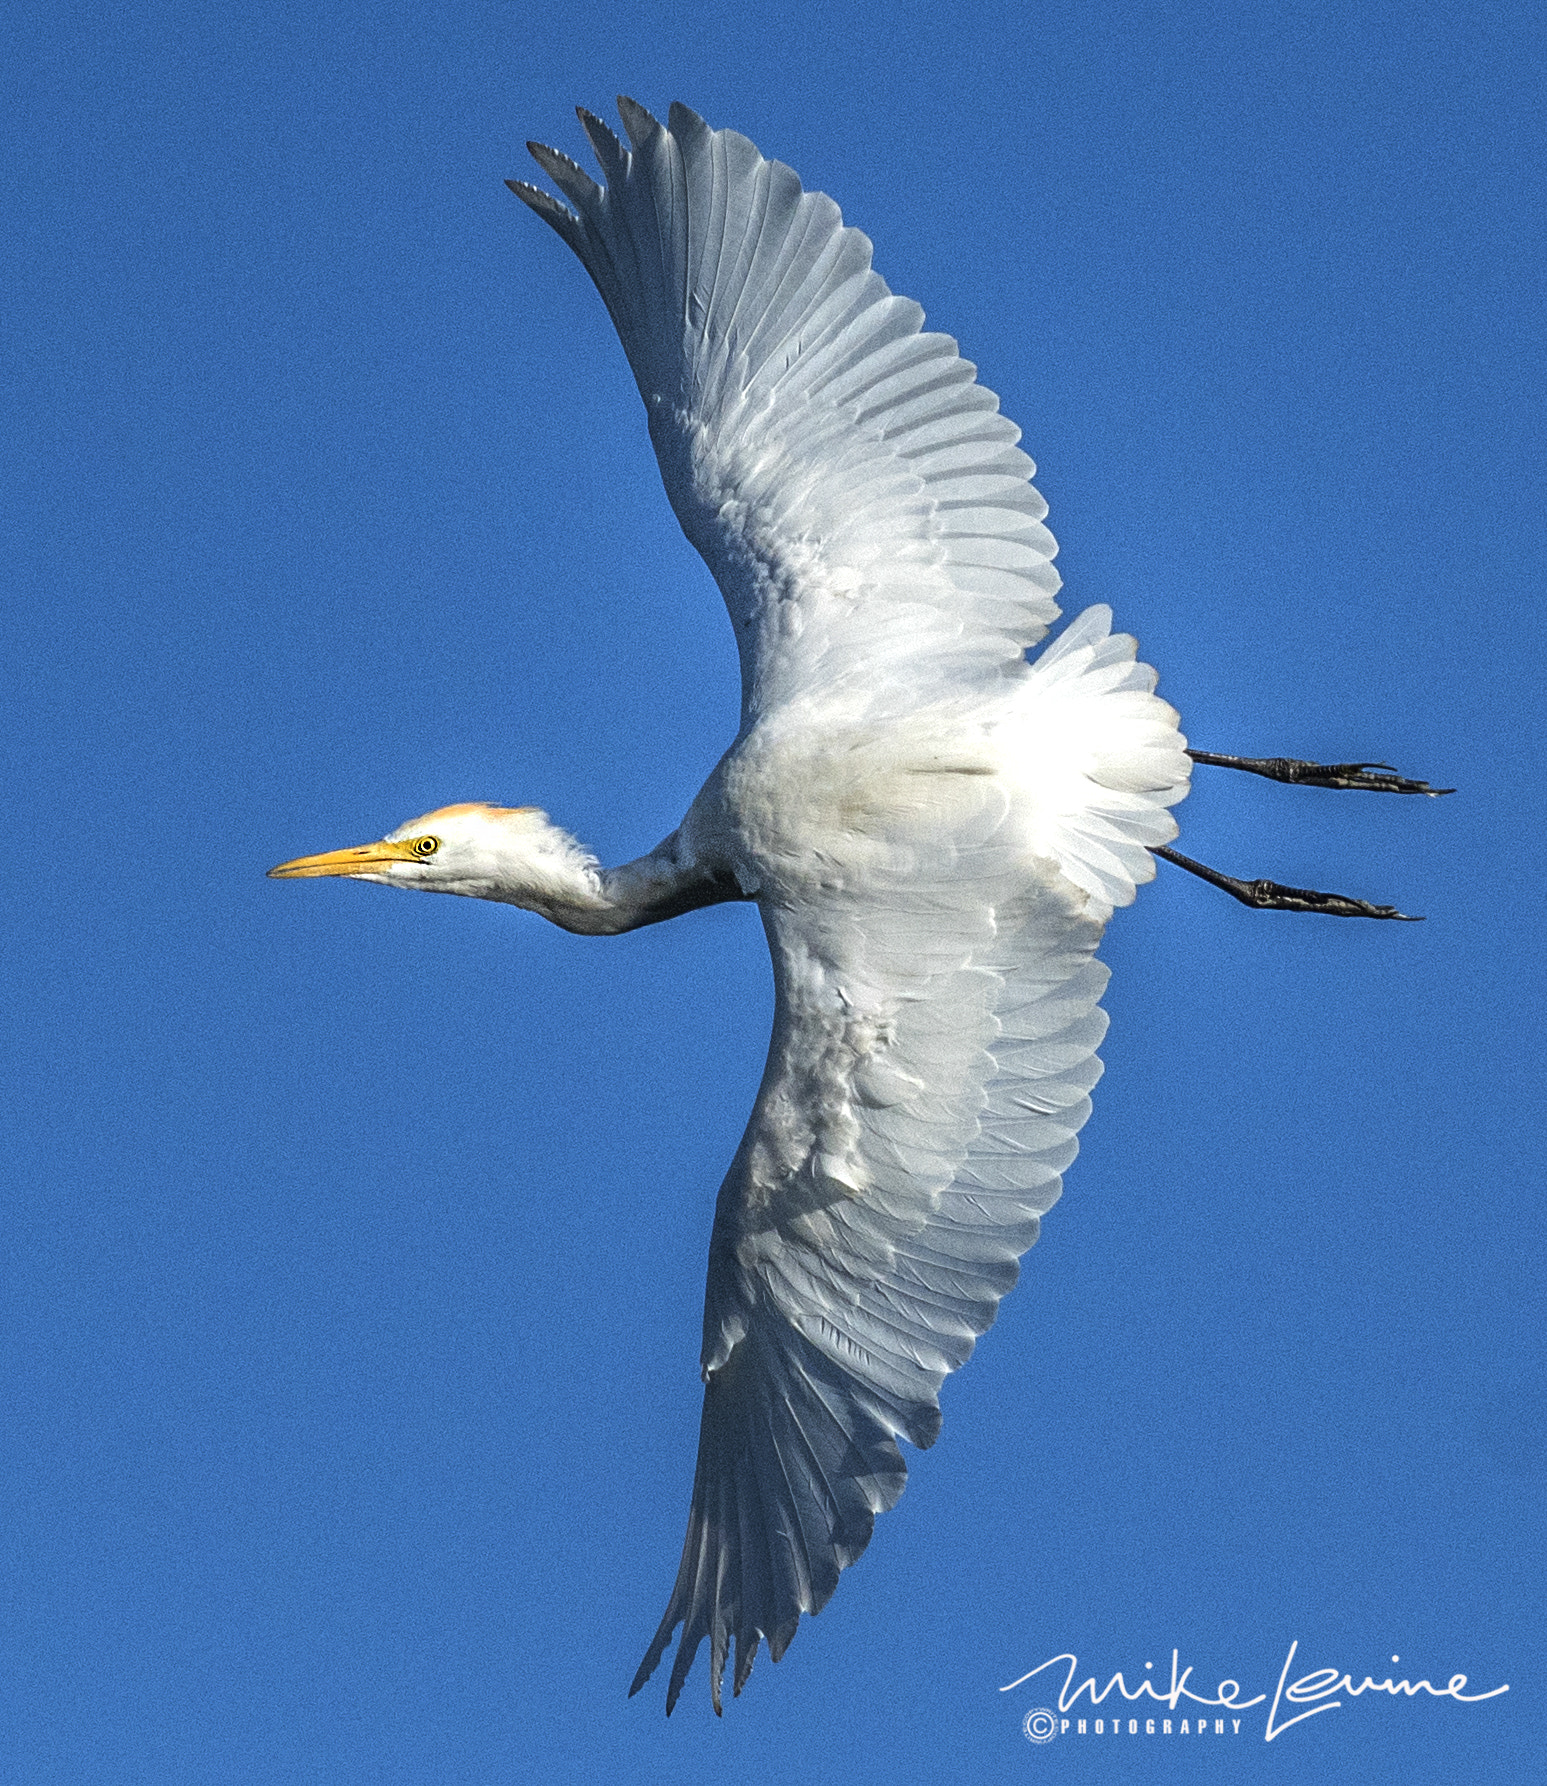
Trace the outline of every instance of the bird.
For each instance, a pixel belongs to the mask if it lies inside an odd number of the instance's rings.
[[[871,241],[784,165],[679,104],[660,122],[634,100],[617,102],[628,142],[581,108],[602,180],[551,147],[527,145],[563,198],[520,180],[506,184],[578,254],[607,307],[635,376],[669,502],[723,592],[740,655],[741,724],[675,831],[640,859],[609,868],[538,807],[456,803],[408,821],[375,843],[289,860],[269,872],[281,880],[333,876],[514,904],[579,935],[615,935],[722,901],[756,904],[771,953],[776,999],[769,1056],[747,1128],[719,1192],[711,1231],[703,1328],[701,1428],[686,1538],[668,1605],[629,1690],[639,1692],[678,1635],[665,1701],[669,1715],[706,1638],[714,1712],[734,1644],[733,1694],[743,1691],[762,1642],[778,1662],[804,1615],[820,1612],[907,1480],[900,1440],[928,1449],[941,1431],[939,1389],[990,1326],[1072,1163],[1101,1065],[1104,927],[1166,859],[1258,907],[1400,920],[1395,907],[1221,874],[1169,849],[1195,761],[1326,787],[1437,794],[1380,763],[1331,764],[1192,752],[1139,649],[1103,605],[1087,607],[1044,644],[1060,615],[1054,543],[1018,430],[948,336],[873,271]]]

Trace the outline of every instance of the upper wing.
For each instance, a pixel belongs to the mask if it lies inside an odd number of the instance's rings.
[[[898,710],[1019,663],[1057,615],[1053,541],[1015,428],[946,335],[920,333],[924,312],[871,271],[871,244],[824,194],[803,192],[795,174],[732,131],[712,131],[687,107],[672,106],[667,129],[631,100],[618,101],[632,154],[591,114],[580,113],[607,180],[601,187],[557,150],[528,146],[577,211],[520,181],[508,184],[578,252],[606,302],[643,395],[666,490],[685,532],[715,573],[737,632],[747,718],[815,687],[847,686],[874,708]]]

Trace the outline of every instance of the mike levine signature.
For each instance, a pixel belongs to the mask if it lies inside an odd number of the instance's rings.
[[[1453,1674],[1442,1688],[1425,1679],[1375,1680],[1368,1674],[1355,1686],[1350,1672],[1323,1666],[1290,1682],[1289,1676],[1298,1648],[1297,1638],[1291,1642],[1265,1719],[1264,1742],[1270,1742],[1295,1725],[1370,1691],[1411,1698],[1420,1693],[1470,1704],[1509,1692],[1507,1683],[1483,1692],[1467,1693],[1468,1677],[1463,1673]],[[1179,1651],[1172,1649],[1170,1688],[1158,1691],[1154,1679],[1142,1679],[1130,1690],[1119,1670],[1099,1691],[1093,1674],[1077,1685],[1078,1659],[1072,1651],[1055,1655],[998,1690],[1008,1693],[1061,1662],[1068,1666],[1057,1703],[1061,1715],[1075,1710],[1082,1695],[1088,1694],[1091,1707],[1099,1707],[1115,1687],[1123,1700],[1133,1702],[1145,1697],[1176,1712],[1182,1701],[1237,1712],[1259,1705],[1269,1699],[1265,1691],[1243,1700],[1241,1684],[1231,1677],[1221,1680],[1213,1697],[1204,1696],[1188,1688],[1192,1665],[1178,1672]]]

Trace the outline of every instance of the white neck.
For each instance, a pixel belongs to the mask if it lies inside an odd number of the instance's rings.
[[[437,890],[457,892],[521,906],[576,934],[616,935],[705,905],[747,897],[733,878],[697,863],[675,832],[647,855],[613,868],[605,868],[574,838],[535,812],[522,828],[519,851],[480,861],[475,871],[441,884]]]

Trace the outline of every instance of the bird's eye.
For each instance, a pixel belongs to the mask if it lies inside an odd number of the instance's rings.
[[[423,836],[413,840],[412,847],[413,854],[419,858],[426,858],[435,854],[440,846],[438,838],[431,836]]]

